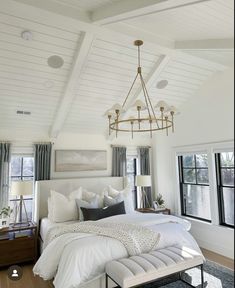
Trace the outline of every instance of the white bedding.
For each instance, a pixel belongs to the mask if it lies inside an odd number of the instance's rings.
[[[71,221],[60,223],[55,223],[50,220],[49,219],[45,217],[46,218],[42,218],[40,224],[40,236],[43,242],[44,240],[45,242],[46,236],[48,232],[51,228],[56,227],[68,225],[78,222],[79,221]]]
[[[105,264],[114,259],[128,257],[127,251],[123,244],[117,240],[111,238],[82,233],[68,233],[57,238],[50,243],[44,251],[34,268],[34,273],[46,280],[52,279],[55,276],[54,282],[55,288],[80,288],[86,283],[94,279],[102,276],[104,272]],[[134,214],[115,216],[100,221],[108,221],[113,223],[117,222],[132,223],[138,224],[149,228],[161,234],[160,241],[158,245],[158,249],[176,245],[181,247],[185,246],[200,252],[200,249],[192,236],[187,232],[190,228],[190,223],[182,219],[173,216],[169,216],[154,214],[150,214],[132,213]]]

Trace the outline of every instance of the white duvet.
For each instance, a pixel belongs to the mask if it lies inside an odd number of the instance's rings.
[[[54,279],[55,288],[79,288],[84,284],[100,276],[104,273],[106,263],[115,259],[128,257],[127,251],[123,244],[117,240],[111,238],[82,233],[68,233],[55,239],[46,247],[38,261],[34,267],[33,272],[46,280]],[[200,249],[192,236],[188,232],[191,226],[189,222],[177,217],[157,214],[150,214],[134,213],[130,214],[111,217],[99,221],[112,222],[115,226],[115,222],[122,223],[138,224],[160,233],[160,241],[157,248],[159,249],[169,246],[185,246],[200,252]]]

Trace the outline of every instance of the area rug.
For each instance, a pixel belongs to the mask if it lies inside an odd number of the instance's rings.
[[[234,271],[230,270],[213,262],[207,261],[204,267],[204,277],[205,279],[204,284],[204,288],[234,288]],[[176,275],[168,278],[159,282],[143,286],[143,288],[181,288],[187,288],[192,286],[187,285],[180,281],[178,281],[179,277],[180,276]],[[183,278],[197,288],[201,288],[201,284],[200,280],[201,278],[200,269],[196,268],[191,270],[184,274]]]

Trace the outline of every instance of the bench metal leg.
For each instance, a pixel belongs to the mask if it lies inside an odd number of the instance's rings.
[[[118,285],[116,288],[121,288],[121,285],[120,287],[119,284],[114,281],[107,273],[106,275],[106,288],[108,288],[109,284],[108,286],[109,282],[109,279],[113,281],[116,285]]]
[[[204,266],[202,263],[201,268],[201,287],[204,288]]]
[[[109,278],[107,274],[106,275],[106,286],[105,284],[106,288],[108,288],[108,280]]]
[[[197,267],[200,267],[201,271],[201,288],[204,288],[204,266],[203,264]],[[182,273],[180,273],[180,280],[185,283],[191,287],[195,288],[196,287],[186,281],[181,277],[182,275]]]

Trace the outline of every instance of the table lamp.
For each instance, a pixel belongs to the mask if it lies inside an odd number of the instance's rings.
[[[13,181],[11,187],[11,194],[14,196],[19,196],[20,198],[19,206],[17,203],[15,214],[15,217],[14,226],[18,225],[16,224],[21,224],[30,225],[24,199],[23,200],[23,196],[28,195],[32,195],[33,191],[33,182],[31,181]],[[22,222],[22,215],[23,209],[24,209],[26,217],[26,222]],[[17,217],[19,214],[19,218],[20,222],[17,222]]]
[[[141,187],[142,195],[142,208],[145,208],[146,206],[146,201],[149,206],[150,208],[151,206],[148,199],[146,192],[144,188],[146,187],[150,187],[152,186],[152,182],[151,177],[150,175],[139,175],[137,176],[136,177],[136,185],[137,187]]]

